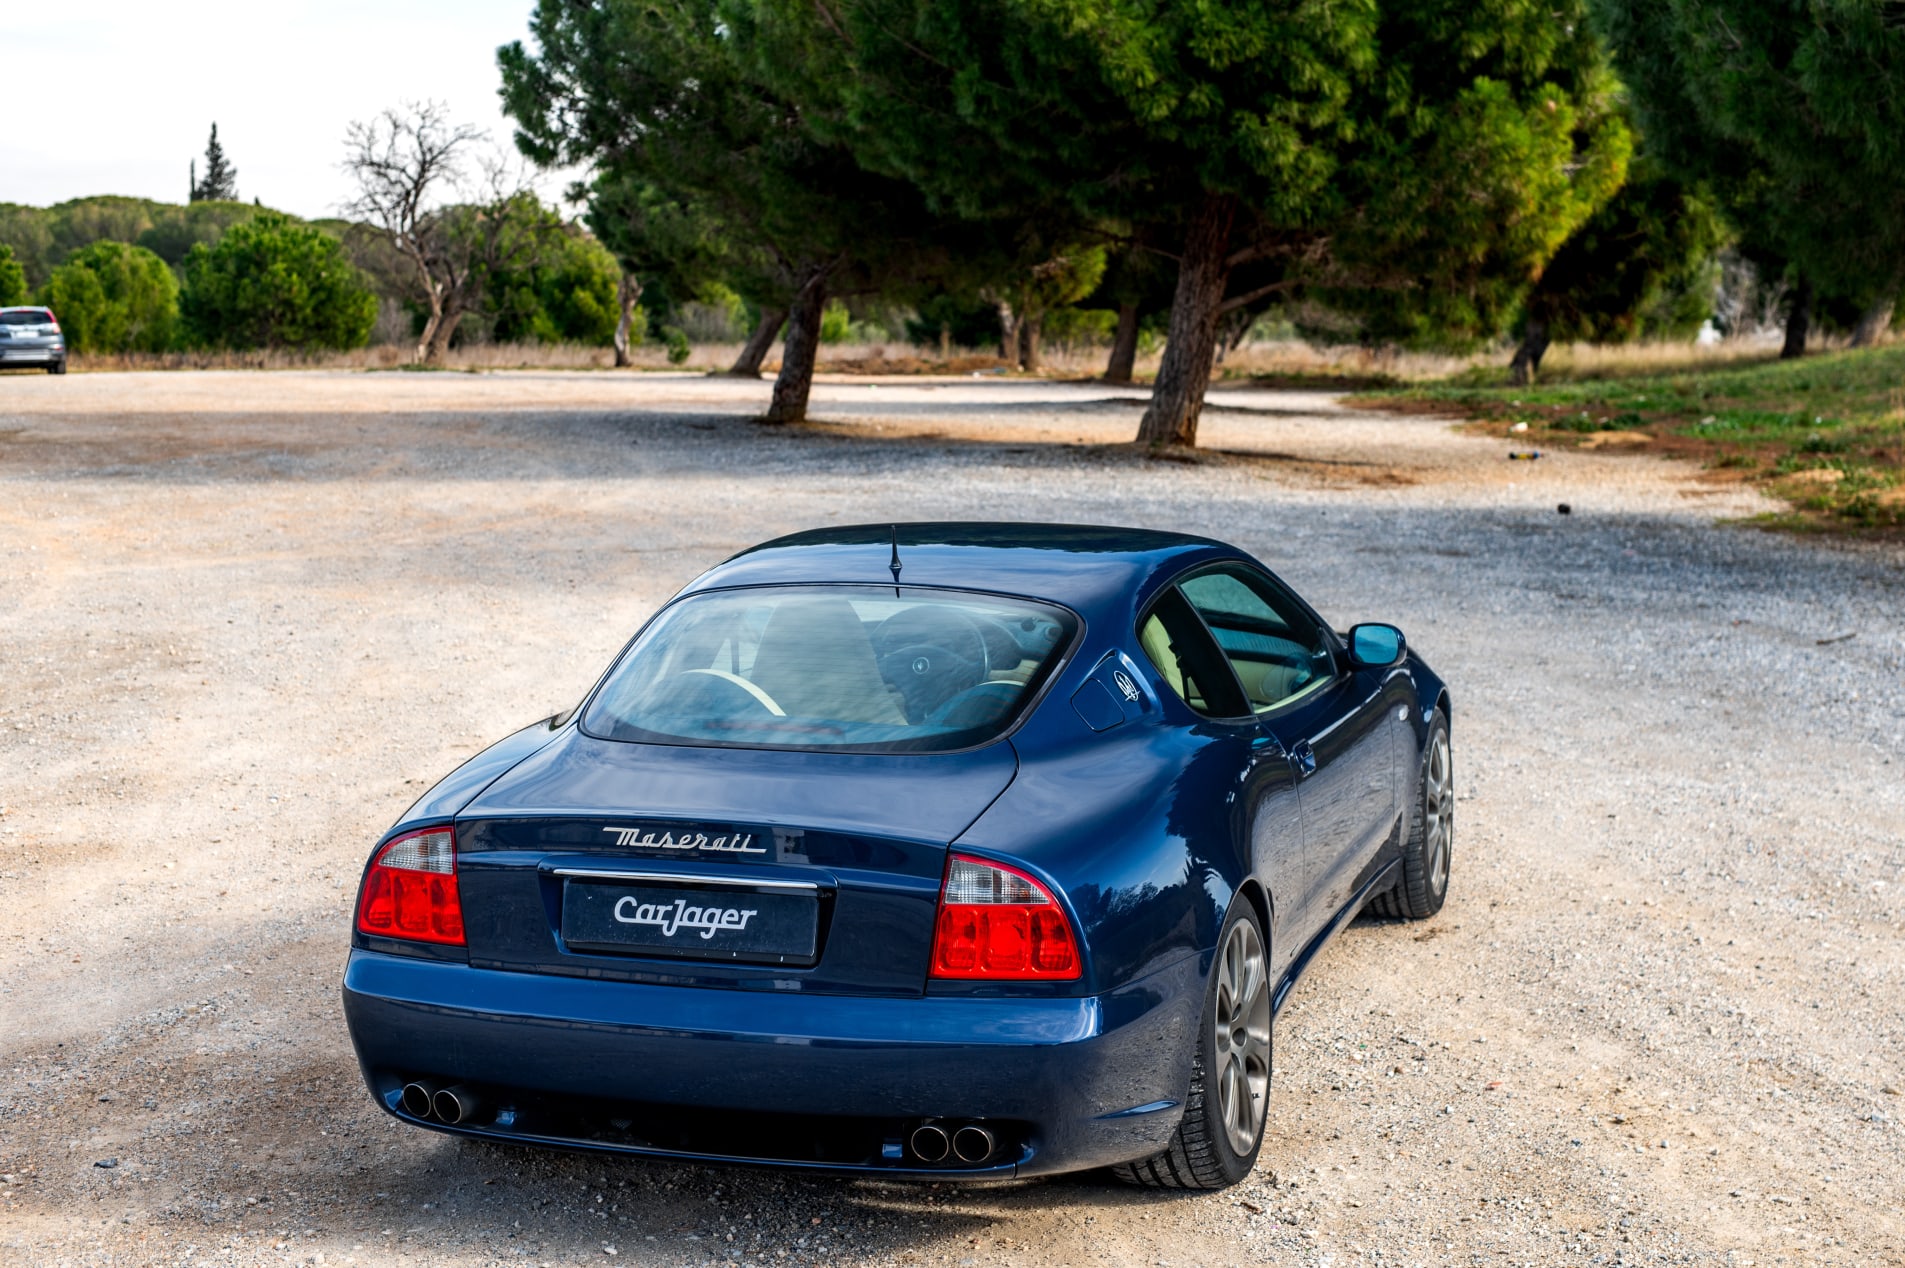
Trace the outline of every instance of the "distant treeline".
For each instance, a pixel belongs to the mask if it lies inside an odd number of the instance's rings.
[[[421,320],[413,274],[376,230],[341,219],[307,221],[251,203],[208,200],[179,205],[119,195],[75,199],[46,208],[0,203],[0,304],[41,303],[55,310],[75,353],[159,352],[180,349],[344,349],[414,339]],[[515,194],[497,211],[508,235],[528,246],[481,272],[482,301],[457,330],[463,340],[570,342],[606,346],[616,327],[619,265],[592,235],[529,195]]]

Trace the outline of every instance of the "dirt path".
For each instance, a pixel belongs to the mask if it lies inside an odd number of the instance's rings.
[[[1759,505],[1662,462],[1585,453],[1509,463],[1506,443],[1461,437],[1433,420],[1354,414],[1306,393],[1217,393],[1197,465],[1134,458],[1135,393],[996,380],[828,382],[816,394],[826,424],[778,432],[747,422],[768,388],[684,375],[209,374],[0,377],[0,1264],[770,1262],[1284,1264],[1905,1263],[1905,919],[1905,559],[1713,525]],[[1221,535],[1258,552],[1336,620],[1395,619],[1454,686],[1461,805],[1450,906],[1427,927],[1362,921],[1340,939],[1280,1021],[1270,1137],[1253,1180],[1224,1195],[1164,1199],[1086,1177],[994,1188],[896,1186],[498,1150],[399,1127],[363,1095],[336,998],[353,886],[369,843],[416,793],[467,752],[576,698],[642,617],[697,571],[750,542],[816,523],[937,517],[1125,522]]]

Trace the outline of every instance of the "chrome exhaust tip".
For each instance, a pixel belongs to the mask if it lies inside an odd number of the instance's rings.
[[[433,1111],[433,1101],[436,1089],[432,1085],[419,1081],[407,1083],[403,1088],[401,1095],[401,1105],[404,1111],[414,1117],[426,1119],[431,1118]]]
[[[948,1156],[951,1142],[945,1128],[929,1122],[915,1129],[909,1139],[909,1145],[915,1157],[926,1163],[939,1163]]]
[[[992,1155],[996,1147],[995,1137],[987,1128],[969,1124],[959,1128],[952,1136],[952,1149],[959,1160],[971,1164],[983,1162]]]
[[[472,1120],[478,1112],[479,1102],[474,1094],[467,1087],[458,1086],[437,1090],[430,1101],[436,1117],[444,1123],[453,1125]]]

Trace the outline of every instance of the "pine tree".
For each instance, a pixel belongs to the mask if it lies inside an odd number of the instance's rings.
[[[1710,187],[1739,234],[1743,255],[1776,275],[1784,271],[1793,290],[1784,356],[1803,353],[1806,329],[1820,304],[1834,299],[1864,308],[1854,342],[1873,342],[1886,328],[1905,285],[1905,34],[1896,4],[1874,0],[1826,0],[1802,5],[1781,0],[1591,0],[1649,144],[1675,176]]]
[[[1583,21],[1586,0],[1497,0],[1480,6],[1444,0],[932,0],[719,0],[722,35],[794,104],[796,116],[822,141],[845,145],[866,168],[915,183],[932,208],[1007,219],[1062,205],[1088,220],[1125,225],[1172,249],[1180,263],[1164,350],[1138,440],[1149,447],[1192,446],[1224,319],[1263,299],[1312,282],[1434,297],[1418,320],[1483,337],[1507,322],[1532,275],[1622,182],[1631,143],[1598,42]]]
[[[226,158],[218,138],[217,125],[213,122],[205,155],[207,166],[203,179],[195,181],[191,194],[192,201],[224,200],[231,201],[237,198],[235,169]]]

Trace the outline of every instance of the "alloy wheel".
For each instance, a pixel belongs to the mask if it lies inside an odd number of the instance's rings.
[[[1271,1025],[1267,959],[1261,937],[1252,921],[1240,919],[1232,926],[1219,953],[1215,1013],[1214,1069],[1220,1114],[1232,1153],[1246,1158],[1255,1148],[1264,1120],[1270,1073]]]
[[[1429,753],[1424,782],[1426,852],[1428,856],[1428,881],[1432,893],[1439,895],[1446,891],[1450,870],[1454,808],[1454,798],[1451,753],[1447,735],[1438,730],[1434,736]]]

